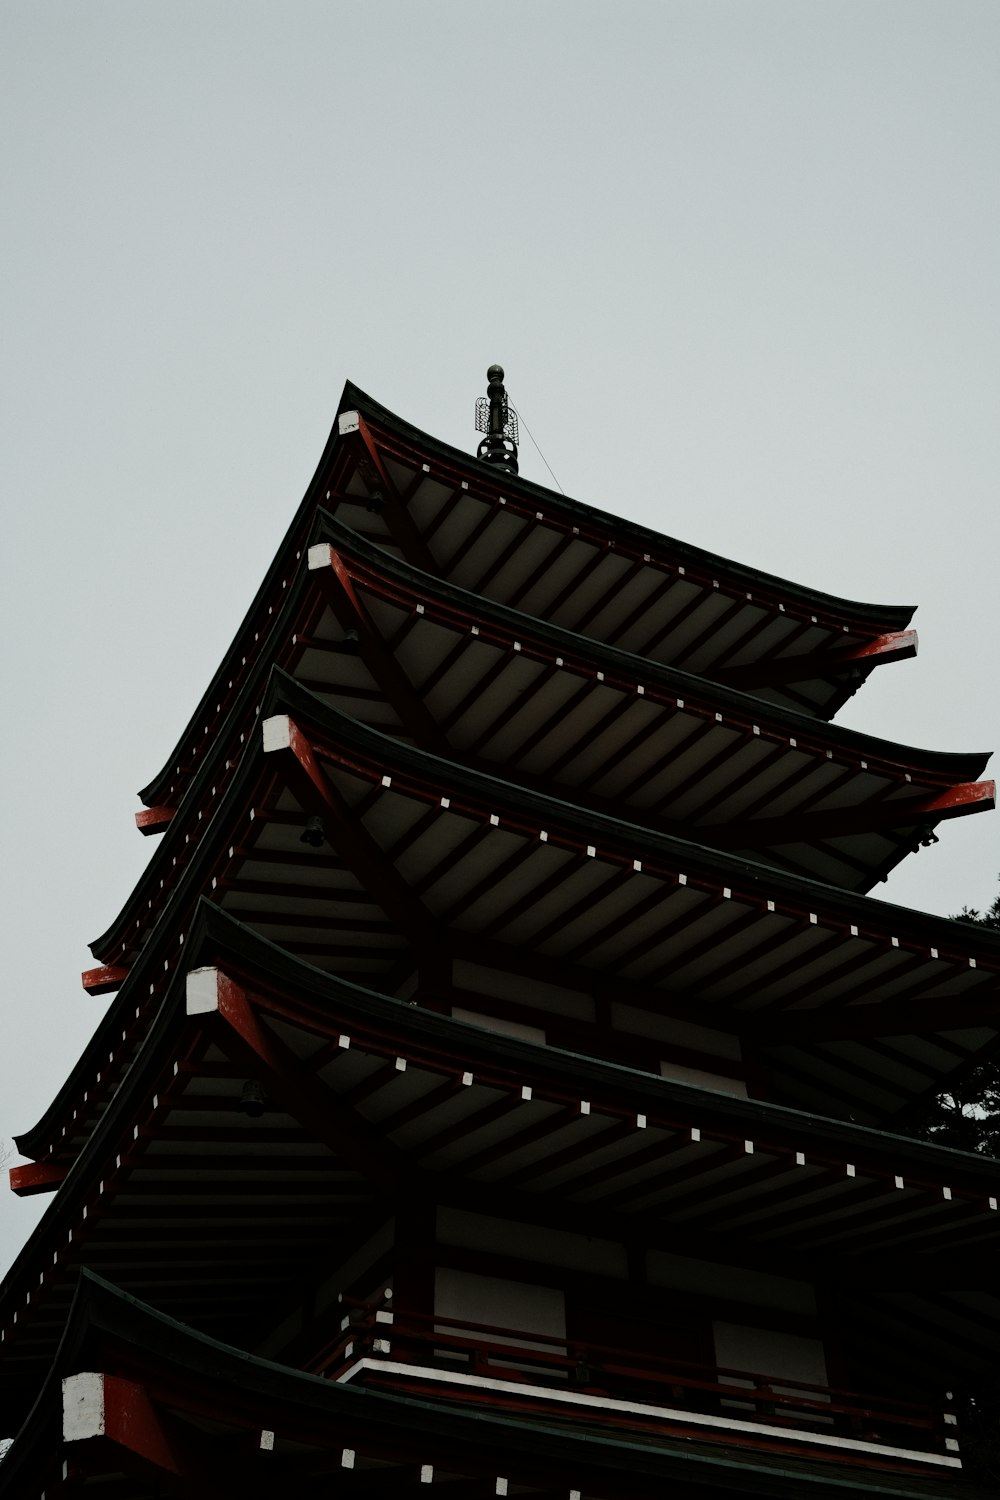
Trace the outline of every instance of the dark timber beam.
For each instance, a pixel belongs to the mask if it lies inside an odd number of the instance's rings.
[[[448,755],[448,744],[420,696],[377,630],[344,561],[330,544],[322,543],[309,548],[308,569],[319,574],[328,601],[342,626],[357,630],[362,658],[376,680],[384,695],[422,747],[438,755]]]
[[[717,848],[743,849],[821,840],[880,831],[916,824],[928,824],[993,809],[996,795],[995,781],[959,784],[931,795],[880,801],[874,805],[790,814],[786,816],[731,822],[720,826],[704,825],[699,829],[700,836]]]
[[[916,656],[918,643],[916,630],[907,630],[883,635],[857,646],[836,650],[809,652],[740,666],[708,670],[714,680],[745,691],[836,675],[853,670],[866,672],[874,667]]]
[[[275,1102],[339,1157],[383,1186],[400,1186],[411,1174],[401,1153],[358,1114],[318,1080],[263,1020],[247,991],[219,969],[200,969],[188,974],[187,1015],[217,1015],[226,1028],[219,1033],[220,1046],[236,1060],[244,1058]]]
[[[359,877],[367,889],[377,893],[377,903],[393,920],[403,935],[417,951],[433,949],[435,941],[435,922],[365,827],[358,814],[347,806],[320,765],[309,739],[288,715],[278,715],[266,720],[263,727],[265,753],[285,753],[286,782],[305,808],[318,808],[327,840]]]
[[[357,430],[363,446],[381,484],[384,516],[409,562],[427,572],[437,574],[438,568],[384,463],[373,433],[364,417],[359,414]]]
[[[994,990],[980,997],[957,997],[921,998],[903,1003],[870,1003],[838,1008],[829,1007],[813,1010],[788,1011],[769,1019],[764,1018],[749,1031],[755,1041],[776,1045],[797,1044],[920,1034],[987,1026],[1000,1029],[1000,992]]]

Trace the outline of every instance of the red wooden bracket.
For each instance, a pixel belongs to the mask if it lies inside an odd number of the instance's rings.
[[[795,814],[737,822],[701,830],[702,836],[720,848],[756,848],[785,843],[824,839],[892,829],[913,824],[931,827],[940,821],[994,809],[996,800],[996,784],[990,781],[958,784],[923,797],[892,799],[856,807]]]
[[[853,647],[823,650],[786,657],[773,658],[736,667],[721,667],[710,675],[717,681],[744,691],[841,673],[853,669],[866,673],[874,667],[916,656],[918,645],[917,631],[910,629],[881,636]]]
[[[171,1436],[165,1429],[160,1416],[146,1389],[136,1382],[109,1374],[86,1372],[67,1377],[63,1383],[63,1438],[65,1442],[78,1442],[90,1439],[109,1440],[137,1455],[155,1468],[183,1477],[186,1471],[183,1458]],[[204,1490],[197,1484],[183,1493],[204,1494]]]
[[[135,815],[136,825],[141,833],[145,836],[162,832],[169,822],[173,819],[176,809],[164,806],[156,806],[139,811]]]
[[[407,559],[426,572],[437,573],[437,566],[424,538],[384,463],[373,431],[366,420],[359,415],[357,431],[382,487],[385,516]]]
[[[9,1185],[12,1192],[19,1196],[30,1196],[40,1193],[54,1191],[66,1176],[67,1168],[50,1162],[35,1162],[25,1165],[9,1168]]]
[[[84,990],[89,994],[97,995],[117,991],[128,976],[129,970],[121,966],[107,965],[81,972],[81,979]]]

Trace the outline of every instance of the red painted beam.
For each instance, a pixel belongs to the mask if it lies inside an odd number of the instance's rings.
[[[360,820],[355,809],[349,808],[322,769],[309,737],[288,716],[277,716],[264,722],[264,752],[290,752],[283,772],[290,789],[305,810],[319,809],[330,845],[369,889],[378,892],[378,903],[418,952],[433,951],[435,946],[434,921],[395,866]]]
[[[207,1014],[214,997],[214,1009],[232,1034],[219,1037],[221,1047],[237,1062],[246,1056],[248,1067],[258,1074],[269,1096],[335,1154],[383,1184],[398,1187],[412,1170],[399,1149],[308,1071],[270,1027],[264,1024],[247,991],[223,972],[214,972],[215,996],[189,989],[188,1014]],[[212,971],[202,971],[204,985],[212,986]]]
[[[19,1196],[30,1196],[41,1193],[54,1191],[66,1177],[67,1167],[49,1162],[34,1162],[30,1164],[9,1168],[9,1189]]]
[[[741,690],[747,690],[839,674],[858,668],[864,673],[877,666],[916,656],[918,645],[917,633],[914,629],[886,634],[858,646],[835,650],[818,651],[726,668],[708,674],[718,681]]]
[[[422,535],[386,467],[373,430],[359,413],[357,431],[382,488],[383,512],[390,529],[394,534],[408,560],[432,575],[437,572],[437,565]]]
[[[995,782],[991,780],[956,785],[934,795],[880,802],[874,805],[789,815],[783,817],[755,819],[699,829],[699,836],[716,847],[738,849],[840,837],[917,824],[931,826],[940,821],[994,809],[996,794]]]
[[[357,593],[348,565],[330,544],[319,544],[309,550],[309,570],[319,569],[335,614],[345,628],[354,628],[358,633],[362,648],[362,656],[377,683],[422,747],[440,755],[448,755],[448,742],[427,708],[424,697],[418,693],[379,631]],[[342,598],[337,598],[337,589],[330,584],[338,585]],[[349,608],[343,609],[345,599]]]
[[[164,1428],[161,1418],[145,1388],[137,1383],[114,1375],[88,1372],[70,1376],[63,1383],[63,1438],[65,1442],[106,1439],[130,1451],[155,1468],[180,1477],[187,1475],[187,1467],[176,1443]],[[205,1494],[199,1485],[184,1493]]]
[[[155,806],[141,810],[135,814],[136,825],[141,833],[145,836],[162,832],[175,815],[176,808],[162,806]]]
[[[81,972],[81,979],[84,990],[89,994],[97,995],[117,991],[128,977],[129,969],[121,966],[107,965]]]

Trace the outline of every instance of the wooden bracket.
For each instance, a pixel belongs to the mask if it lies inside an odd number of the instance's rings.
[[[176,809],[164,806],[155,806],[136,812],[135,817],[136,824],[140,832],[145,836],[160,833],[174,817]]]
[[[129,969],[121,966],[107,965],[83,971],[81,975],[82,986],[88,994],[97,995],[117,991],[128,977]]]
[[[9,1169],[9,1185],[12,1192],[19,1196],[30,1196],[41,1193],[54,1191],[65,1178],[67,1170],[65,1166],[47,1162],[35,1162]]]

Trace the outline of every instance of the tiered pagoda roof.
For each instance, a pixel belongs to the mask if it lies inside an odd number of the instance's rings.
[[[12,1170],[14,1191],[58,1193],[0,1290],[3,1399],[21,1415],[44,1392],[17,1461],[46,1439],[45,1371],[75,1375],[105,1316],[115,1327],[107,1379],[133,1381],[175,1432],[191,1421],[175,1385],[129,1352],[136,1340],[164,1341],[196,1387],[207,1362],[245,1359],[206,1338],[275,1357],[239,1366],[254,1393],[267,1389],[290,1423],[280,1438],[247,1398],[282,1463],[338,1468],[354,1379],[410,1393],[370,1392],[388,1424],[427,1401],[470,1460],[455,1476],[491,1474],[502,1435],[442,1411],[439,1379],[344,1354],[341,1305],[324,1290],[302,1324],[302,1286],[327,1284],[331,1242],[351,1251],[424,1203],[450,1213],[642,1245],[643,1254],[824,1282],[837,1295],[854,1360],[878,1370],[883,1407],[893,1380],[931,1390],[943,1369],[987,1370],[996,1357],[1000,1312],[992,1275],[1000,1222],[996,1163],[894,1135],[929,1097],[1000,1044],[1000,934],[876,902],[864,894],[947,819],[993,807],[984,756],[913,751],[826,722],[877,666],[915,653],[909,610],[837,601],[722,560],[504,474],[417,433],[349,385],[322,463],[245,621],[167,765],[142,793],[141,831],[163,835],[126,905],[94,948],[85,989],[116,994],[77,1065],[38,1124],[17,1139],[32,1164]],[[718,1493],[800,1494],[814,1482],[806,1450],[871,1465],[886,1493],[922,1495],[927,1464],[956,1468],[952,1438],[920,1450],[931,1419],[882,1410],[883,1439],[866,1433],[856,1398],[804,1386],[774,1429],[772,1394],[744,1418],[690,1401],[720,1376],[674,1374],[674,1407],[625,1408],[616,1396],[527,1395],[464,1379],[458,1394],[544,1420],[659,1430],[651,1469],[630,1437],[643,1485],[685,1463],[661,1436],[709,1445],[700,1481]],[[718,1437],[789,1456],[781,1477],[749,1458],[730,1490],[709,1450]],[[557,1453],[572,1467],[572,1428],[518,1484],[544,1491]],[[240,1376],[215,1415],[238,1448]],[[820,1400],[856,1435],[841,1439],[801,1414]],[[615,1285],[591,1268],[587,1297],[616,1299]],[[72,1313],[73,1288],[86,1267],[122,1290],[88,1281]],[[430,1357],[413,1324],[407,1370]],[[444,1451],[430,1442],[418,1464],[438,1471]],[[413,1465],[413,1426],[392,1464]],[[565,1338],[539,1359],[568,1360]]]
[[[84,1272],[56,1361],[35,1412],[5,1463],[0,1490],[26,1495],[43,1475],[51,1492],[83,1481],[97,1493],[148,1495],[151,1475],[162,1493],[207,1496],[307,1494],[324,1485],[363,1495],[416,1493],[416,1486],[433,1485],[451,1497],[596,1493],[614,1500],[651,1500],[683,1484],[691,1494],[727,1500],[739,1494],[795,1500],[818,1485],[829,1500],[852,1500],[860,1493],[856,1478],[806,1456],[777,1451],[743,1455],[738,1471],[719,1446],[668,1433],[593,1429],[584,1422],[543,1421],[519,1411],[487,1411],[370,1389],[359,1402],[356,1389],[229,1348],[128,1297],[98,1277]],[[886,1468],[873,1470],[864,1492],[907,1500],[934,1500],[943,1493],[938,1479]],[[56,1418],[62,1397],[75,1443],[71,1460],[61,1459],[63,1428]],[[987,1491],[962,1489],[968,1500],[986,1500]],[[214,1413],[210,1436],[203,1415]]]

